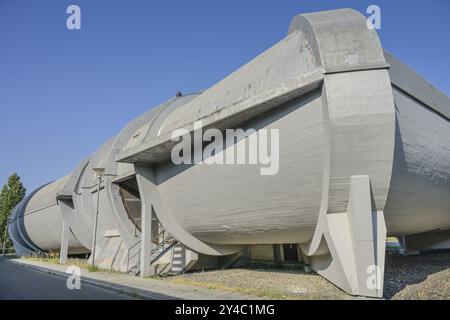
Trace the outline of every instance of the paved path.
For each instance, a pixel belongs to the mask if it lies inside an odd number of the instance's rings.
[[[85,269],[81,269],[82,284],[89,288],[97,288],[105,294],[110,293],[110,296],[98,296],[92,295],[94,299],[128,299],[135,297],[141,299],[164,300],[184,299],[193,300],[243,300],[262,299],[260,298],[226,291],[210,290],[206,288],[170,283],[166,281],[148,278],[144,279],[126,274],[111,272],[89,272]],[[59,290],[66,290],[66,282],[68,275],[65,273],[68,266],[48,263],[26,259],[3,259],[0,256],[0,299],[8,298],[3,296],[4,288],[17,287],[17,289],[11,289],[12,293],[17,292],[18,295],[22,291],[29,293],[31,291],[24,287],[28,281],[21,281],[21,272],[37,274],[46,279],[53,279],[55,283],[59,282]],[[57,294],[50,296],[44,296],[43,299],[59,299],[66,296]],[[88,293],[84,296],[80,293],[80,299],[89,299]],[[6,273],[12,274],[11,279],[8,281]],[[76,299],[77,297],[69,295],[68,299]],[[37,299],[40,297],[35,295],[29,299]],[[50,286],[57,286],[56,283]],[[66,295],[71,294],[69,291]]]
[[[94,285],[82,282],[80,290],[68,290],[66,283],[67,278],[60,276],[38,271],[0,257],[0,299],[4,300],[7,299],[33,300],[50,299],[66,300],[67,299],[83,299],[87,300],[100,299],[114,300],[133,299],[133,297],[117,291],[108,290]]]

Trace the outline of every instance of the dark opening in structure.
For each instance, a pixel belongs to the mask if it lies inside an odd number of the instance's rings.
[[[297,248],[297,245],[295,244],[285,244],[283,245],[284,261],[293,262],[298,262],[299,260]]]
[[[135,235],[137,235],[137,231],[141,232],[141,202],[139,190],[136,177],[131,178],[124,181],[120,182],[119,187],[120,185],[120,195],[129,219],[133,224],[135,228]]]

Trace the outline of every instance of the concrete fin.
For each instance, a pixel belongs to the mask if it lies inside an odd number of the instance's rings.
[[[348,293],[354,295],[359,295],[375,297],[382,297],[383,291],[383,283],[385,252],[386,230],[383,212],[374,210],[371,197],[370,179],[368,175],[351,176],[351,185],[347,213],[327,213],[327,225],[324,231],[324,237],[329,250],[329,254],[310,257],[311,266],[316,272]]]

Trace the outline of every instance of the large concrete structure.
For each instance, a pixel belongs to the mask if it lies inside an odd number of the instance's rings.
[[[30,194],[15,210],[9,232],[18,253],[23,255],[50,250],[61,251],[61,261],[70,253],[90,252],[98,195],[99,217],[95,264],[146,276],[156,273],[229,265],[243,258],[294,261],[302,260],[331,282],[354,295],[381,296],[386,235],[403,236],[418,250],[442,246],[449,242],[450,216],[450,100],[407,67],[382,49],[376,32],[368,28],[364,16],[352,10],[345,9],[295,16],[286,37],[237,71],[202,93],[176,97],[151,110],[132,122],[69,175]],[[170,158],[172,147],[171,133],[178,128],[185,128],[193,135],[195,120],[202,120],[204,128],[279,129],[279,173],[269,176],[261,175],[258,165],[207,165],[201,162],[191,165],[175,165]],[[220,157],[228,149],[248,142],[250,135],[217,152],[213,157]],[[98,167],[107,168],[100,187],[93,169]]]

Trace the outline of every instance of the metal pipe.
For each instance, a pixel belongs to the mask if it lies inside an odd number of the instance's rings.
[[[92,245],[92,260],[91,264],[94,269],[95,263],[95,252],[96,242],[97,230],[98,220],[99,210],[100,194],[100,190],[102,179],[101,181],[102,177],[103,176],[99,175],[98,178],[97,200],[96,206],[96,210],[95,219],[93,236]]]

